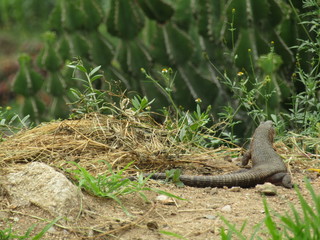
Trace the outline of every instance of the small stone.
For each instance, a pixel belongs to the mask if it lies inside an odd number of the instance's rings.
[[[205,215],[204,218],[211,220],[214,220],[218,217],[215,215]]]
[[[237,186],[235,187],[230,188],[230,191],[233,192],[240,192],[241,190],[241,188]]]
[[[222,210],[220,211],[227,212],[231,212],[232,210],[230,205],[226,205],[220,209]]]
[[[276,186],[270,183],[263,183],[265,184],[260,184],[256,186],[256,190],[262,194],[266,195],[267,196],[273,196],[277,195],[277,190]]]
[[[53,226],[49,228],[47,232],[53,234],[57,233],[57,230],[53,227],[55,226]]]
[[[153,230],[157,230],[159,227],[157,222],[155,221],[150,221],[152,222],[148,222],[147,225],[148,229]]]
[[[218,192],[218,188],[211,188],[210,190],[210,194],[213,195],[217,194]]]
[[[169,199],[169,197],[165,195],[159,195],[156,197],[156,201],[165,201]]]
[[[169,197],[165,195],[158,195],[155,199],[156,201],[161,203],[165,205],[174,205],[174,201]]]

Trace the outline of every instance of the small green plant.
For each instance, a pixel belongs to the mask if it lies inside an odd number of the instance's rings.
[[[172,238],[173,237],[177,239],[187,240],[188,239],[179,234],[172,232],[161,230],[159,230],[159,234],[160,233],[167,236]]]
[[[78,89],[72,88],[70,90],[75,99],[75,101],[70,105],[74,105],[77,107],[73,110],[77,114],[81,114],[93,112],[97,112],[101,113],[107,109],[110,110],[107,106],[106,96],[106,92],[98,90],[93,87],[93,82],[103,77],[103,75],[96,73],[100,70],[101,66],[96,67],[90,71],[87,70],[80,59],[79,59],[67,65],[70,68],[74,69],[73,75],[73,79],[79,81],[83,83],[84,90],[83,92]],[[82,72],[85,75],[85,79],[79,77],[75,77],[78,71]]]
[[[184,185],[184,183],[180,181],[181,169],[173,169],[169,170],[166,170],[165,175],[166,173],[166,181],[170,181],[175,184],[175,185],[179,187],[183,187]]]
[[[142,70],[148,80],[149,79],[152,83],[154,83],[157,88],[161,89],[161,91],[167,98],[172,108],[163,108],[162,112],[166,119],[164,122],[165,127],[170,130],[175,129],[179,130],[175,137],[176,140],[182,142],[191,142],[196,145],[204,146],[210,142],[207,138],[209,137],[202,133],[209,131],[209,130],[206,126],[211,120],[210,112],[211,110],[211,105],[208,106],[204,112],[201,108],[200,103],[202,102],[200,98],[196,99],[197,106],[195,111],[191,112],[183,110],[177,106],[172,95],[174,84],[175,75],[170,67],[169,69],[163,69],[160,73],[161,78],[163,83],[157,80],[150,75],[143,69]]]
[[[253,82],[250,76],[243,72],[238,72],[236,77],[233,81],[228,75],[221,73],[214,64],[210,62],[212,67],[218,72],[223,82],[233,94],[234,98],[239,101],[238,107],[234,110],[230,112],[230,106],[224,108],[225,111],[220,115],[225,123],[226,119],[230,124],[234,121],[235,117],[239,112],[243,108],[256,124],[268,118],[271,114],[268,112],[269,108],[268,106],[270,98],[275,94],[275,90],[270,87],[272,83],[269,75],[266,75],[264,79],[260,80],[255,77]],[[270,63],[267,61],[273,61],[274,54],[271,47],[270,53],[267,58],[262,56],[261,61],[265,68]],[[249,48],[249,55],[251,51]],[[268,66],[271,68],[273,66]]]
[[[3,230],[0,230],[0,240],[12,240],[16,239],[23,240],[37,240],[41,239],[44,235],[55,223],[61,219],[62,218],[56,218],[45,226],[40,232],[33,236],[31,234],[34,230],[37,225],[38,224],[34,224],[30,227],[29,227],[24,235],[18,235],[13,232],[11,226]]]
[[[4,140],[6,136],[13,134],[18,131],[29,126],[29,115],[28,115],[21,119],[18,114],[14,113],[14,112],[10,106],[8,106],[4,108],[0,106],[0,141]]]
[[[285,215],[275,214],[276,217],[280,218],[281,223],[277,224],[274,220],[274,216],[270,212],[269,208],[265,199],[263,200],[264,208],[266,216],[264,220],[264,223],[271,238],[272,239],[302,239],[315,240],[320,238],[320,195],[316,194],[309,181],[306,180],[306,187],[310,193],[312,200],[312,204],[308,203],[306,199],[302,195],[298,187],[294,187],[299,199],[302,212],[301,214],[294,205],[291,205],[291,213],[286,213]],[[236,225],[231,224],[223,217],[221,217],[229,229],[227,233],[223,227],[221,230],[221,239],[225,240],[229,239],[233,239],[232,236],[234,234],[240,239],[261,239],[256,236],[263,223],[259,223],[255,228],[254,232],[249,238],[242,233],[245,226],[245,223],[238,231],[235,226]]]
[[[146,70],[142,68],[141,70],[144,75],[145,73],[146,78],[152,82],[155,86],[161,90],[162,94],[164,94],[168,100],[173,109],[174,113],[178,116],[180,111],[174,100],[172,95],[174,86],[175,74],[174,74],[172,69],[171,68],[165,69],[164,67],[160,73],[162,83],[146,72]]]
[[[304,86],[303,90],[292,96],[292,108],[289,109],[290,113],[284,115],[288,122],[296,129],[302,129],[302,135],[318,137],[318,124],[320,121],[320,105],[319,101],[320,95],[319,91],[320,87],[320,40],[319,42],[320,34],[320,25],[319,14],[320,8],[319,1],[313,0],[305,0],[303,3],[303,8],[306,9],[305,13],[300,15],[295,11],[297,17],[308,38],[307,40],[300,40],[300,45],[293,47],[299,50],[296,59],[296,72],[292,75],[292,80],[303,85]]]
[[[154,101],[156,99],[149,101],[147,97],[145,95],[142,99],[139,95],[135,96],[131,99],[132,109],[135,113],[142,113],[146,111],[150,111],[151,107],[151,105]]]
[[[138,193],[144,201],[149,201],[143,191],[152,191],[182,200],[182,198],[161,190],[145,187],[146,183],[150,177],[144,178],[142,174],[138,177],[137,181],[131,181],[123,176],[124,171],[127,170],[132,163],[130,163],[120,171],[116,172],[112,171],[112,167],[107,161],[103,161],[108,167],[108,173],[95,176],[91,175],[87,170],[76,163],[72,163],[77,166],[77,170],[72,170],[71,172],[73,176],[78,182],[79,187],[84,189],[88,192],[95,196],[113,199],[121,206],[123,210],[126,214],[131,215],[123,205],[119,197],[125,195],[134,193]]]
[[[205,145],[206,141],[204,136],[200,133],[206,131],[206,125],[211,121],[210,116],[211,107],[210,104],[204,112],[203,112],[199,104],[197,104],[196,109],[197,110],[191,113],[182,111],[181,111],[180,115],[181,115],[179,119],[178,120],[178,126],[179,132],[178,139],[183,142],[192,142],[198,145]],[[199,103],[202,100],[198,99]]]

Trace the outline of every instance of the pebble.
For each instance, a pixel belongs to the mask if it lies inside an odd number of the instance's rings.
[[[237,186],[238,187],[233,187],[229,190],[232,192],[240,192],[241,190],[241,188]]]
[[[48,233],[55,234],[57,233],[57,231],[53,225],[52,227],[50,227],[47,231]]]
[[[213,188],[211,189],[210,190],[210,194],[213,195],[217,194],[218,192],[218,188]]]
[[[158,223],[155,221],[150,221],[152,222],[148,222],[147,225],[148,229],[153,230],[157,230],[159,227]]]
[[[215,215],[205,215],[204,218],[211,220],[214,220],[218,217]]]
[[[227,212],[231,212],[232,210],[231,205],[226,205],[220,209],[222,210],[220,211]]]
[[[161,203],[165,205],[174,205],[175,203],[171,198],[165,195],[158,195],[155,199],[156,201]]]
[[[256,190],[262,194],[268,196],[273,196],[277,195],[277,190],[276,186],[270,183],[265,183],[263,184],[259,184],[256,186]]]

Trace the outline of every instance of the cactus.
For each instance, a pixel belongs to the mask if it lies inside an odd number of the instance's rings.
[[[44,105],[41,100],[38,99],[37,96],[38,93],[42,87],[43,83],[43,80],[41,76],[31,68],[31,57],[23,53],[19,58],[19,62],[20,66],[19,72],[17,74],[13,84],[13,89],[15,93],[20,94],[24,97],[24,101],[21,107],[22,112],[24,116],[30,115],[30,120],[35,121],[33,122],[38,122],[43,119]]]
[[[291,94],[282,87],[287,84],[280,72],[286,73],[291,71],[294,66],[294,58],[295,50],[289,48],[296,43],[294,39],[301,35],[295,23],[295,17],[289,4],[283,1],[269,0],[233,0],[229,1],[215,0],[204,0],[200,1],[184,0],[169,1],[165,0],[139,0],[135,1],[117,0],[104,1],[92,0],[57,0],[48,21],[48,25],[51,31],[55,32],[57,39],[49,34],[38,62],[40,67],[49,73],[44,89],[51,95],[56,106],[60,104],[53,98],[65,96],[64,89],[72,84],[69,75],[65,75],[63,63],[73,57],[81,57],[86,64],[90,66],[101,65],[103,70],[112,78],[116,80],[120,79],[129,90],[141,91],[151,99],[161,95],[158,89],[147,83],[140,72],[140,67],[144,68],[154,76],[156,72],[165,67],[171,67],[177,71],[174,92],[175,100],[185,106],[194,104],[194,99],[200,97],[204,104],[213,104],[213,109],[228,101],[232,101],[231,96],[227,96],[228,92],[221,82],[221,75],[236,76],[236,72],[243,71],[249,75],[249,80],[246,84],[248,89],[253,88],[256,81],[264,81],[268,75],[271,80],[269,88],[279,89],[279,93],[272,96],[267,104],[277,111],[281,108],[280,102]],[[271,41],[275,42],[272,56],[279,56],[285,64],[275,67],[274,63],[267,61]],[[27,88],[16,89],[26,95]],[[166,105],[162,98],[156,104]],[[212,61],[216,68],[211,68],[208,59]],[[203,57],[203,51],[207,57]]]
[[[90,44],[89,42],[90,48],[90,57],[95,64],[104,66],[108,66],[111,62],[112,59],[114,55],[114,50],[112,44],[102,35],[99,33],[93,32],[89,34]]]
[[[170,5],[162,0],[153,0],[152,2],[148,0],[138,0],[138,2],[141,8],[144,12],[146,16],[150,19],[156,20],[158,22],[163,24],[164,23],[170,20],[170,19],[174,13],[174,10],[171,5]]]
[[[25,97],[27,98],[33,96],[38,93],[38,92],[41,88],[43,84],[43,80],[41,76],[31,68],[31,58],[29,55],[23,54],[19,57],[19,62],[20,68],[18,73],[17,74],[13,84],[13,89],[15,93],[20,94]]]
[[[135,1],[131,1],[113,0],[111,3],[110,11],[109,12],[107,22],[107,29],[110,34],[125,40],[131,40],[135,38],[144,26],[144,17],[140,9],[137,5]]]
[[[54,72],[59,70],[60,69],[62,64],[61,60],[56,51],[53,47],[55,43],[56,39],[55,33],[51,32],[46,32],[44,35],[45,42],[45,46],[39,56],[40,60],[38,63],[42,68],[44,68],[50,72]]]
[[[101,8],[98,3],[94,0],[81,0],[80,6],[84,11],[86,15],[86,20],[84,24],[85,25],[85,29],[89,31],[92,30],[97,29],[101,23],[103,19],[102,11]]]
[[[148,67],[153,59],[151,57],[146,50],[145,46],[140,42],[126,41],[122,41],[119,53],[119,60],[123,70],[133,75],[134,76],[139,76],[141,72],[141,68]]]

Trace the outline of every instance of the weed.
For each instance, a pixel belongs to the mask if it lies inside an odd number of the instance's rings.
[[[37,240],[41,239],[44,235],[56,222],[60,220],[60,218],[56,218],[45,226],[40,232],[33,236],[31,236],[31,233],[37,225],[38,224],[34,224],[30,227],[29,227],[24,235],[18,235],[13,232],[11,226],[3,230],[0,230],[0,239],[3,240],[19,239],[22,240]]]
[[[137,95],[138,96],[134,96],[132,100],[131,98],[132,110],[136,113],[142,113],[146,111],[150,111],[151,107],[151,105],[154,101],[156,99],[149,101],[147,97],[145,95],[142,99],[141,97]]]
[[[151,75],[147,73],[145,69],[142,68],[141,71],[145,74],[146,78],[152,82],[156,87],[160,89],[162,93],[166,96],[173,109],[174,110],[176,115],[179,115],[180,110],[179,109],[177,105],[175,103],[172,96],[175,74],[173,74],[173,70],[171,68],[167,69],[162,69],[161,73],[160,74],[163,80],[163,85],[158,81],[151,76]]]
[[[312,198],[313,203],[311,206],[301,194],[298,188],[295,189],[299,198],[300,203],[302,210],[302,216],[298,211],[292,204],[291,206],[291,210],[294,217],[293,217],[288,214],[284,215],[286,216],[281,216],[281,221],[284,223],[285,229],[284,233],[287,238],[294,236],[294,239],[320,239],[320,228],[319,230],[320,222],[320,195],[317,195],[311,185],[307,180],[306,186]]]
[[[186,238],[179,234],[167,231],[161,230],[158,232],[160,233],[167,236],[177,238],[175,239],[179,239],[186,240]]]
[[[27,128],[29,125],[28,118],[29,120],[29,115],[28,115],[21,119],[18,114],[14,113],[11,108],[9,106],[5,108],[1,107],[0,108],[0,141],[1,141],[5,140],[4,136],[5,137],[18,131],[19,131],[24,128]]]
[[[178,131],[174,139],[180,142],[190,142],[196,145],[202,146],[206,146],[210,145],[210,136],[203,133],[209,132],[213,132],[212,130],[206,127],[211,120],[210,112],[211,110],[211,105],[208,106],[205,111],[202,110],[200,105],[202,101],[199,98],[194,101],[197,103],[196,110],[192,112],[184,111],[178,107],[174,101],[172,94],[175,75],[170,67],[169,69],[163,69],[160,73],[163,80],[163,84],[159,81],[155,79],[150,75],[143,69],[141,70],[145,75],[147,79],[151,80],[152,84],[153,82],[157,88],[161,89],[162,93],[167,97],[172,108],[163,108],[162,113],[165,117],[164,126],[169,130],[175,129]],[[174,114],[171,114],[173,110]]]
[[[175,185],[179,187],[183,187],[185,183],[181,182],[180,177],[181,173],[181,169],[170,169],[172,170],[168,170],[165,172],[166,176],[166,181],[170,181],[174,183]]]
[[[74,69],[73,75],[73,79],[82,82],[85,89],[83,93],[79,89],[71,88],[70,90],[72,95],[74,96],[75,100],[71,105],[76,105],[77,107],[73,110],[77,114],[81,114],[93,112],[97,112],[101,113],[105,110],[110,108],[106,106],[107,102],[106,101],[106,92],[98,90],[93,87],[93,82],[103,77],[103,75],[96,73],[100,70],[101,66],[96,67],[89,72],[84,66],[81,60],[77,58],[77,60],[67,65],[70,68]],[[85,79],[79,77],[75,77],[76,73],[76,69],[77,70],[85,74]]]
[[[226,74],[224,74],[210,61],[211,66],[218,72],[223,82],[233,94],[234,98],[239,102],[238,107],[234,110],[230,112],[230,106],[224,108],[224,112],[223,112],[218,115],[222,116],[222,121],[228,121],[233,128],[234,124],[232,123],[242,107],[256,124],[267,119],[271,115],[268,111],[268,104],[271,97],[275,94],[275,90],[269,87],[271,83],[271,79],[268,75],[262,80],[258,80],[258,78],[254,78],[254,82],[252,81],[250,76],[243,72],[238,72],[237,77],[233,80]],[[267,65],[266,61],[273,61],[274,54],[271,47],[270,54],[266,57],[260,58],[264,60],[263,64]],[[250,48],[249,50],[249,56],[250,54]],[[251,86],[250,88],[247,86]]]
[[[137,181],[131,181],[123,176],[124,171],[129,168],[132,162],[118,172],[113,172],[111,164],[105,161],[103,161],[108,167],[108,173],[95,176],[91,175],[87,170],[76,163],[72,162],[78,168],[75,170],[68,170],[72,175],[78,182],[79,187],[85,189],[89,193],[95,196],[113,199],[115,201],[121,206],[123,210],[126,214],[131,215],[124,206],[121,201],[122,200],[118,197],[134,193],[138,193],[143,200],[148,201],[146,196],[142,191],[152,191],[182,200],[182,198],[161,190],[145,187],[146,183],[150,177],[144,178],[142,174],[138,177]]]
[[[300,40],[300,45],[293,47],[298,50],[297,58],[296,71],[292,77],[293,81],[299,82],[304,86],[304,90],[296,94],[292,98],[292,108],[289,109],[290,113],[283,116],[288,120],[295,129],[300,129],[302,130],[301,134],[308,136],[317,136],[318,132],[318,124],[320,121],[320,91],[319,93],[320,85],[320,43],[319,39],[320,35],[320,22],[319,18],[320,6],[318,2],[314,0],[305,0],[303,3],[303,7],[307,10],[305,14],[298,15],[295,10],[298,19],[308,38],[307,40]],[[301,56],[306,56],[308,57],[301,58]]]

